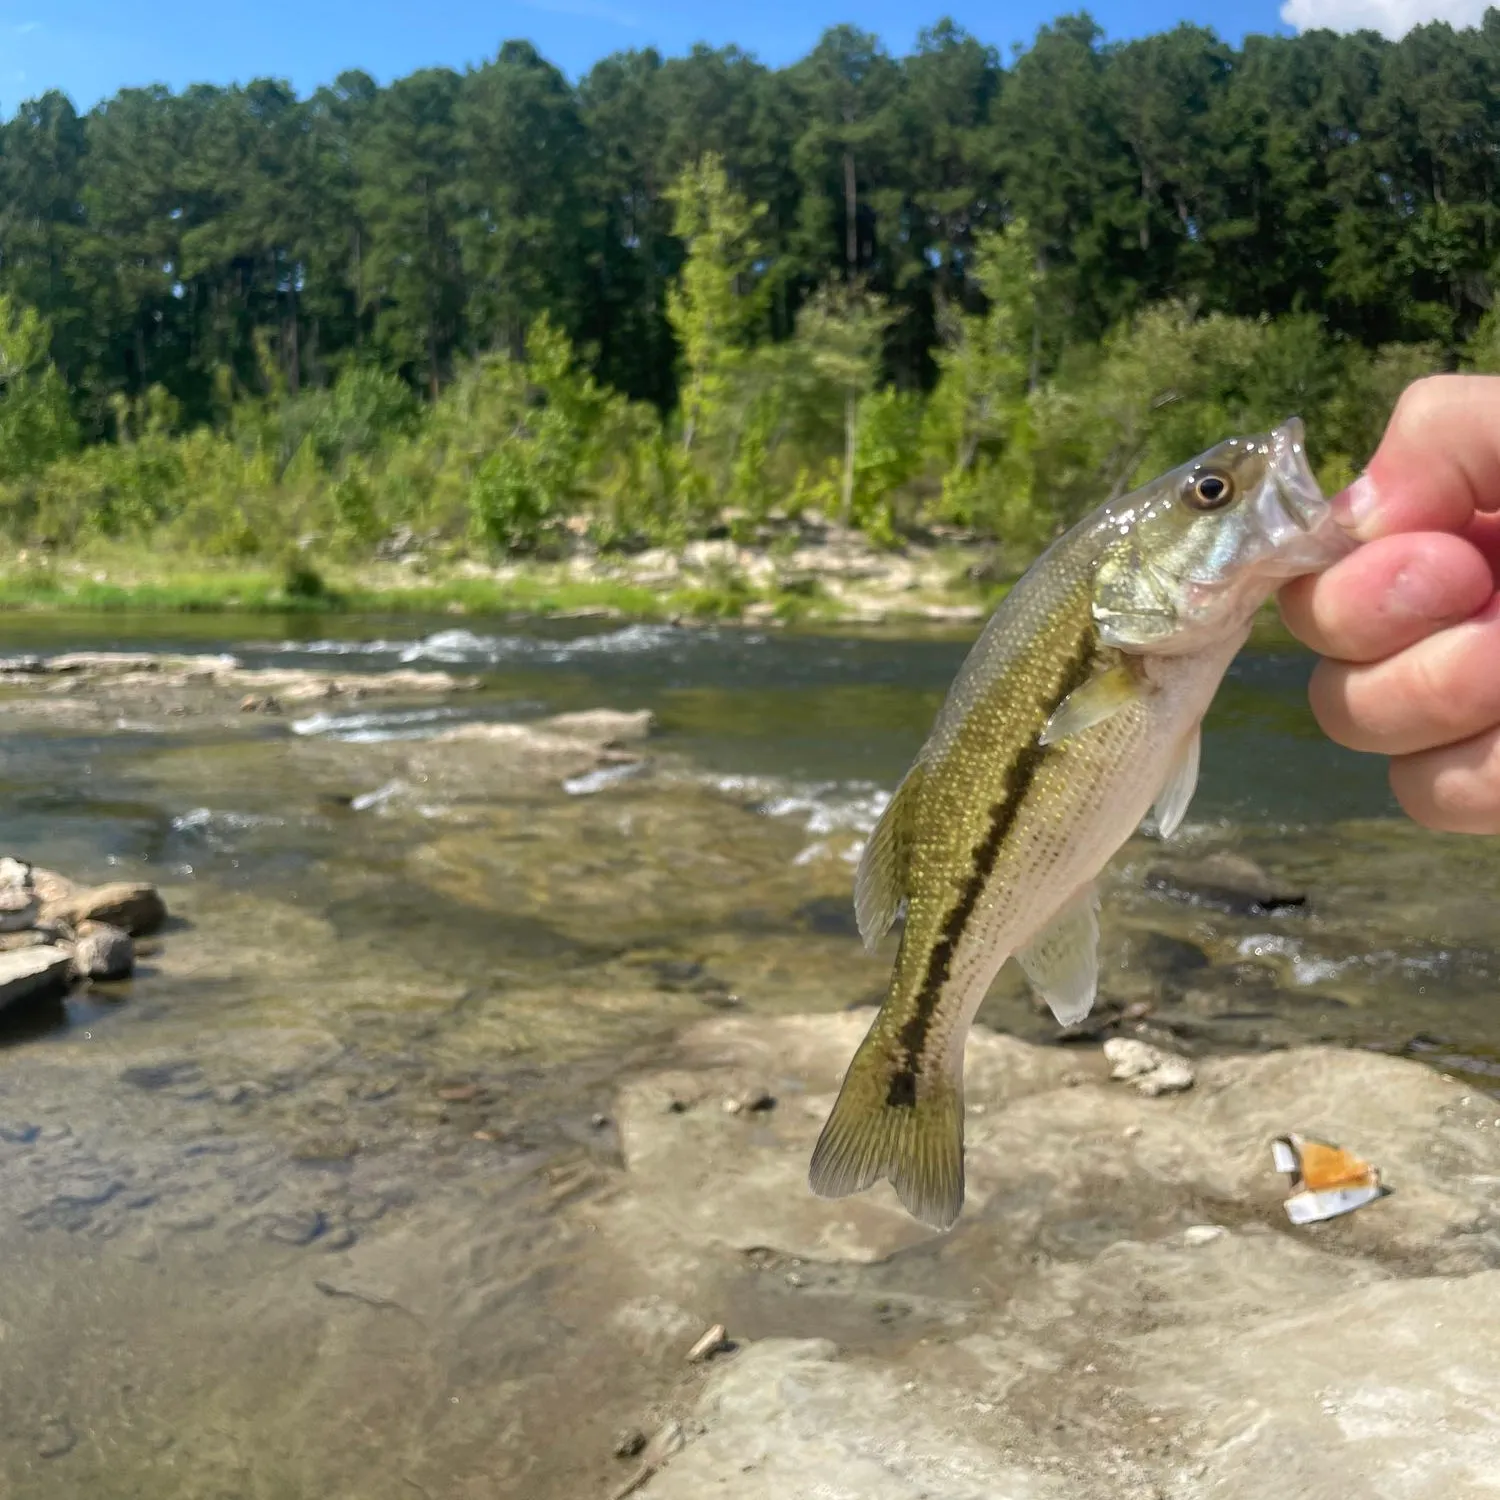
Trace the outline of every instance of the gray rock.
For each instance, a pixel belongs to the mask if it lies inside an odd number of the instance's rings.
[[[74,951],[74,969],[78,977],[86,979],[115,980],[127,977],[132,973],[134,964],[134,945],[127,931],[101,922],[88,921],[80,928]]]
[[[144,882],[116,882],[97,887],[78,889],[47,903],[43,910],[43,918],[63,921],[76,928],[88,922],[100,923],[121,929],[134,938],[158,931],[166,919],[167,911],[164,901],[155,885]]]
[[[1136,1039],[1117,1037],[1104,1042],[1102,1051],[1111,1064],[1111,1078],[1131,1081],[1140,1092],[1149,1097],[1186,1090],[1195,1082],[1195,1071],[1186,1059]]]
[[[0,1011],[21,1003],[59,996],[66,991],[70,980],[72,960],[69,954],[55,947],[44,947],[0,953]]]
[[[51,870],[33,866],[30,870],[30,884],[46,906],[75,896],[81,888],[77,883]]]
[[[41,910],[41,902],[33,890],[12,886],[0,886],[0,933],[20,932],[32,927]]]

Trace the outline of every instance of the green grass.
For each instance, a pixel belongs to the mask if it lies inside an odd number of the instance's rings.
[[[293,614],[385,613],[562,614],[596,609],[638,619],[737,618],[749,604],[769,602],[781,618],[817,618],[827,613],[823,601],[755,590],[737,585],[688,587],[664,591],[616,581],[555,578],[542,571],[505,580],[449,576],[414,582],[399,576],[372,576],[373,570],[260,569],[156,566],[146,575],[98,580],[82,568],[33,568],[0,572],[0,611],[79,612]],[[120,571],[140,575],[144,569],[132,568]]]
[[[285,567],[247,568],[134,557],[109,563],[115,576],[97,580],[98,566],[76,562],[0,571],[0,612],[319,615],[368,613],[430,615],[446,613],[556,615],[595,611],[641,620],[741,618],[749,606],[769,604],[776,617],[788,623],[838,624],[841,612],[822,590],[759,591],[737,578],[662,591],[620,581],[563,578],[544,565],[506,580],[449,575],[413,580],[407,572],[390,565],[360,569],[320,568],[299,562]],[[948,603],[980,603],[988,614],[1013,587],[1009,582],[978,586],[956,577]],[[1271,602],[1257,614],[1251,640],[1260,647],[1296,648]]]

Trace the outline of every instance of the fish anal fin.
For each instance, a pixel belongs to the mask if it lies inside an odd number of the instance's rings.
[[[1170,839],[1180,826],[1192,801],[1198,782],[1201,752],[1201,728],[1195,725],[1184,740],[1154,805],[1154,816],[1160,838]]]
[[[904,1207],[918,1220],[939,1231],[949,1228],[960,1215],[964,1198],[963,1141],[963,1102],[961,1074],[946,1070],[936,1078],[912,1073],[903,1053],[877,1033],[870,1034],[851,1064],[833,1109],[814,1150],[809,1171],[809,1187],[821,1198],[839,1198],[865,1191],[881,1179],[889,1179]]]
[[[924,772],[920,761],[910,769],[883,812],[866,843],[856,872],[854,901],[858,927],[866,948],[873,948],[891,927],[907,891],[911,845],[911,830]]]
[[[1071,1026],[1083,1020],[1092,1008],[1097,992],[1098,970],[1098,894],[1092,884],[1078,893],[1031,942],[1015,954],[1031,985],[1046,1002],[1060,1025]]]
[[[1050,745],[1077,735],[1107,720],[1139,700],[1140,684],[1136,674],[1121,662],[1099,671],[1062,700],[1044,726],[1040,738],[1041,745]]]

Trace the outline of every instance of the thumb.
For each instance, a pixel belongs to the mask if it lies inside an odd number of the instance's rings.
[[[1477,512],[1500,510],[1500,377],[1473,375],[1437,375],[1418,380],[1402,393],[1378,448],[1365,473],[1331,501],[1335,518],[1361,542],[1397,533],[1420,531],[1462,532]]]

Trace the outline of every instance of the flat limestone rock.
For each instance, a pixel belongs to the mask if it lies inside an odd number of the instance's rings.
[[[630,1202],[643,1236],[708,1240],[742,1250],[763,1246],[818,1260],[872,1262],[931,1239],[931,1231],[908,1217],[888,1188],[836,1201],[817,1199],[806,1186],[807,1161],[847,1062],[870,1023],[868,1011],[831,1016],[786,1018],[774,1023],[730,1016],[692,1029],[682,1043],[693,1069],[660,1074],[625,1087],[616,1112],[627,1168],[646,1189]],[[970,1092],[994,1100],[1058,1086],[1077,1062],[1059,1051],[1036,1048],[987,1031],[972,1036],[967,1061]],[[762,1090],[778,1101],[772,1109],[731,1114],[723,1104]]]
[[[273,694],[280,700],[298,702],[327,698],[363,698],[377,695],[444,694],[478,687],[476,676],[459,677],[443,670],[406,668],[374,673],[335,673],[303,668],[277,667],[247,668],[235,656],[131,652],[73,652],[29,662],[9,670],[0,662],[0,678],[52,679],[53,690],[76,691],[87,684],[112,694],[130,688],[181,689],[218,689],[231,692]]]
[[[807,1158],[869,1012],[825,1016],[713,1018],[685,1033],[676,1066],[626,1086],[615,1110],[627,1175],[619,1193],[589,1210],[607,1245],[703,1321],[723,1322],[738,1347],[715,1359],[683,1448],[640,1491],[651,1500],[711,1494],[730,1500],[821,1500],[828,1496],[939,1500],[1066,1495],[1071,1500],[1344,1499],[1475,1500],[1500,1494],[1500,1193],[1500,1141],[1495,1103],[1412,1061],[1325,1046],[1200,1060],[1193,1090],[1150,1098],[1110,1080],[1102,1051],[1030,1045],[975,1028],[966,1064],[968,1205],[955,1230],[938,1236],[903,1215],[887,1186],[830,1205],[806,1189]],[[1268,1144],[1287,1130],[1336,1142],[1377,1164],[1394,1194],[1333,1222],[1291,1227]]]
[[[12,1006],[61,994],[68,988],[72,964],[71,954],[56,947],[35,947],[16,951],[0,952],[0,1013]]]
[[[1201,1492],[1228,1500],[1259,1500],[1274,1493],[1303,1500],[1345,1500],[1354,1495],[1404,1500],[1463,1500],[1500,1494],[1500,1414],[1493,1396],[1500,1387],[1500,1271],[1468,1277],[1386,1281],[1324,1300],[1240,1331],[1231,1351],[1193,1339],[1156,1336],[1136,1346],[1143,1375],[1137,1388],[1160,1409],[1184,1416],[1202,1455]]]
[[[1103,1051],[1038,1047],[975,1026],[966,1051],[966,1206],[962,1223],[1000,1216],[1012,1228],[1072,1205],[1113,1197],[1127,1226],[1133,1202],[1214,1201],[1280,1228],[1285,1184],[1271,1162],[1270,1141],[1289,1131],[1342,1144],[1378,1166],[1395,1195],[1328,1227],[1348,1247],[1415,1258],[1422,1268],[1479,1269],[1489,1262],[1480,1231],[1500,1225],[1492,1179],[1500,1176],[1500,1131],[1486,1132],[1484,1103],[1419,1064],[1375,1054],[1331,1048],[1300,1048],[1259,1056],[1201,1060],[1194,1089],[1150,1099],[1111,1083]],[[869,1024],[870,1011],[827,1016],[714,1018],[690,1030],[680,1046],[686,1068],[643,1078],[622,1090],[618,1112],[624,1161],[641,1186],[636,1213],[661,1219],[662,1235],[740,1246],[758,1244],[813,1258],[872,1262],[934,1237],[902,1211],[887,1183],[841,1201],[816,1200],[806,1188],[807,1162],[849,1060]],[[750,1116],[727,1114],[720,1102],[762,1087],[778,1100],[777,1108]]]
[[[909,1395],[899,1374],[838,1360],[836,1345],[826,1340],[771,1339],[747,1348],[710,1379],[696,1412],[707,1431],[645,1486],[649,1500],[698,1500],[709,1495],[737,1500],[797,1500],[827,1497],[874,1500],[1062,1500],[1072,1493],[1061,1478],[1034,1471],[960,1432]]]
[[[549,733],[580,739],[605,746],[617,746],[636,742],[648,738],[655,726],[655,716],[650,710],[624,711],[605,709],[593,709],[556,715],[541,721],[537,727]]]

